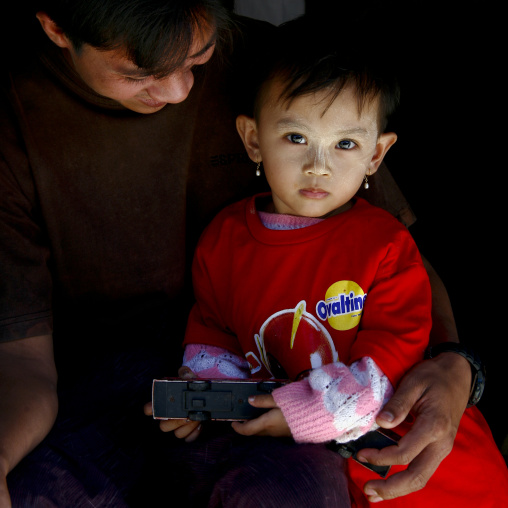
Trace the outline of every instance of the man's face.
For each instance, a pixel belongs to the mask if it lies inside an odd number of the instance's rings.
[[[100,51],[89,45],[84,44],[79,52],[75,51],[73,46],[69,45],[66,50],[72,64],[85,83],[97,93],[103,96],[117,101],[126,108],[139,113],[149,114],[160,110],[168,103],[177,104],[186,99],[194,83],[192,67],[206,63],[211,57],[215,46],[215,32],[211,29],[197,32],[187,58],[181,67],[169,75],[159,79],[152,76],[146,76],[144,72],[128,59],[122,49]]]

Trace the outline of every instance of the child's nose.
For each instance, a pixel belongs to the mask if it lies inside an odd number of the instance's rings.
[[[311,153],[307,164],[305,168],[305,173],[311,175],[326,176],[330,174],[329,166],[327,162],[326,152],[322,149],[318,148]]]

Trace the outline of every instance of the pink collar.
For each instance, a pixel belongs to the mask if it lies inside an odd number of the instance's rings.
[[[267,228],[273,230],[289,230],[298,229],[313,225],[322,221],[325,219],[310,217],[305,217],[266,212],[258,210],[259,217],[263,225]]]

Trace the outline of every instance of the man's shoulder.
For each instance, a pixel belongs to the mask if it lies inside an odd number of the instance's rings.
[[[372,204],[390,212],[399,221],[407,227],[411,226],[416,221],[416,217],[409,203],[401,190],[384,162],[383,162],[376,173],[371,177],[369,177],[369,189],[360,188],[357,195]]]
[[[235,221],[239,219],[243,219],[250,205],[254,206],[254,197],[250,196],[234,202],[227,205],[214,217],[211,223],[212,225],[214,223],[218,225],[223,224],[230,221]]]
[[[387,240],[392,235],[399,236],[400,234],[404,235],[411,236],[406,226],[401,223],[394,215],[385,209],[371,203],[360,197],[356,197],[356,201],[353,210],[353,215],[357,221],[362,223],[362,230],[365,234],[368,232],[375,236],[380,236]]]
[[[227,205],[217,213],[206,227],[202,235],[200,242],[201,244],[205,241],[211,241],[216,244],[217,238],[223,238],[224,232],[228,232],[229,235],[246,227],[246,222],[245,218],[250,205],[254,202],[252,197],[248,197]]]

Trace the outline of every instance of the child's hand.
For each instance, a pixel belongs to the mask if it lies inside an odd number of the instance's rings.
[[[267,394],[249,397],[249,402],[252,406],[262,408],[272,408],[271,410],[254,419],[243,422],[233,422],[232,427],[238,433],[245,436],[256,435],[261,435],[275,437],[291,437],[291,433],[288,425],[281,411],[276,404],[272,396]]]
[[[170,420],[161,420],[159,424],[160,428],[163,432],[169,432],[174,431],[175,437],[183,439],[187,442],[191,442],[198,438],[201,431],[201,426],[200,422],[193,421],[186,419],[172,419]],[[183,366],[178,370],[179,376],[183,379],[189,379],[197,377],[188,367]],[[152,403],[149,402],[144,405],[144,411],[145,415],[152,415]]]
[[[196,375],[189,367],[185,366],[181,366],[178,371],[178,374],[181,379],[190,379],[198,377]]]
[[[170,432],[174,431],[174,436],[180,439],[183,439],[187,442],[191,442],[195,440],[199,437],[201,430],[201,422],[193,421],[185,419],[173,419],[171,420],[164,420],[160,422],[160,429],[164,432]]]
[[[185,419],[173,419],[169,420],[161,420],[159,424],[160,428],[163,432],[169,432],[174,431],[176,438],[185,439],[186,442],[191,442],[198,438],[201,431],[201,426],[200,422],[193,421]],[[147,415],[152,415],[152,403],[150,402],[144,405],[144,413]]]

